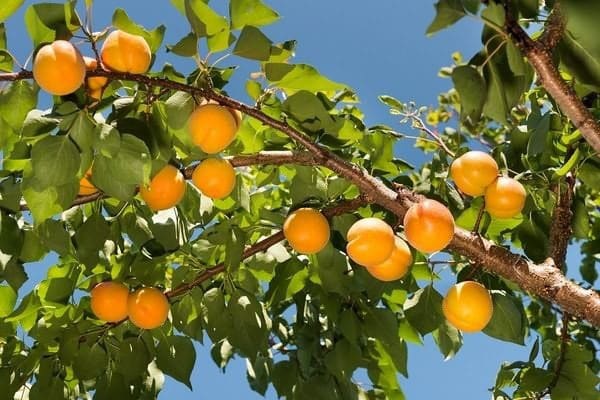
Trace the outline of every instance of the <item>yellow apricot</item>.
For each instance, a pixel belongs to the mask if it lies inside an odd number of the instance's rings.
[[[90,179],[92,174],[92,171],[91,166],[81,179],[80,182],[80,186],[78,194],[79,196],[90,195],[98,192],[98,189],[91,183]]]
[[[135,74],[142,74],[148,71],[151,61],[152,54],[149,46],[145,39],[141,36],[128,33],[120,30],[117,30],[110,33],[105,40],[101,52],[101,58],[105,67],[118,72],[125,72]]]
[[[93,288],[90,293],[91,299],[90,305],[93,313],[99,319],[108,322],[118,322],[127,318],[128,314],[127,306],[129,294],[129,289],[122,283],[110,281],[100,283]]]
[[[415,204],[410,207],[404,218],[404,227],[406,238],[410,245],[421,252],[430,253],[439,251],[445,248],[450,242],[454,235],[454,220],[452,215],[446,206],[434,200],[426,199],[424,201]]]
[[[37,53],[33,65],[33,75],[35,80],[41,88],[51,94],[60,96],[69,94],[75,92],[84,82],[86,70],[84,60],[80,53],[70,42],[62,40],[57,40],[49,44],[42,46]]]
[[[393,230],[388,224],[381,220],[376,218],[363,218],[353,224],[347,233],[347,238],[348,242],[346,248],[348,256],[356,263],[365,267],[374,266],[382,263],[389,258],[395,246],[395,238]]]
[[[127,308],[130,321],[139,328],[144,329],[154,329],[163,325],[167,319],[170,307],[167,297],[159,289],[151,287],[146,287],[137,290],[129,296],[127,303]]]
[[[487,289],[482,285],[473,281],[464,281],[451,287],[443,301],[442,306],[443,313],[448,322],[458,329],[464,332],[476,332],[484,329],[491,319],[493,312],[493,304],[492,299]]]
[[[487,187],[494,182],[498,175],[499,171],[497,163],[489,154],[479,151],[469,151],[456,159],[452,164],[450,170],[451,176],[459,190],[466,194],[474,197],[483,195]]]
[[[485,207],[489,214],[496,218],[505,219],[511,218],[519,214],[524,207],[526,199],[527,193],[523,185],[514,179],[507,177],[499,177],[486,189],[485,196]]]
[[[226,107],[215,104],[207,104],[197,107],[190,116],[188,123],[188,127],[193,143],[197,146],[204,152],[208,154],[214,154],[223,150],[229,146],[234,139],[238,129],[238,121],[235,115]]]
[[[201,162],[194,170],[192,176],[192,181],[197,188],[206,196],[213,199],[221,199],[229,196],[235,187],[236,179],[235,171],[229,162],[223,159],[209,158]]]
[[[326,218],[317,210],[310,208],[301,208],[292,212],[287,218],[284,223],[283,230],[285,238],[293,249],[299,253],[304,254],[315,254],[322,250],[328,243],[330,236],[330,227]]]
[[[152,179],[150,183],[147,187],[140,187],[140,193],[142,198],[149,208],[155,211],[166,209],[173,207],[179,203],[185,194],[186,184],[183,174],[178,169],[171,165],[167,165],[157,173]]]
[[[383,263],[371,266],[366,268],[371,275],[377,279],[386,282],[400,279],[406,275],[413,260],[410,248],[405,241],[395,236],[395,246],[391,254]]]

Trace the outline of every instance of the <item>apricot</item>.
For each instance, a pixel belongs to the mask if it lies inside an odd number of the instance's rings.
[[[144,329],[154,329],[162,326],[167,319],[170,307],[167,297],[159,289],[151,287],[146,287],[137,290],[128,296],[127,308],[130,321],[139,328]]]
[[[239,126],[237,116],[226,107],[215,104],[208,104],[197,107],[190,116],[188,123],[188,127],[193,143],[197,146],[204,152],[208,154],[214,154],[223,150],[229,146],[234,139]]]
[[[310,208],[301,208],[292,212],[286,219],[283,226],[284,236],[292,248],[299,253],[304,254],[315,254],[322,250],[328,243],[330,236],[330,227],[326,218],[317,210]]]
[[[455,159],[450,168],[450,174],[456,185],[461,192],[474,197],[483,195],[487,186],[493,183],[498,176],[499,170],[497,163],[489,154],[479,151],[470,151]]]
[[[42,46],[36,54],[33,64],[33,76],[38,85],[50,94],[60,96],[69,94],[75,92],[84,82],[86,70],[85,63],[81,54],[70,42],[63,40],[57,40],[49,44]]]
[[[210,158],[201,162],[194,170],[192,176],[192,181],[197,188],[206,196],[213,199],[221,199],[229,196],[235,187],[236,179],[235,171],[229,162],[222,159]]]
[[[464,281],[451,287],[443,300],[442,307],[443,313],[445,317],[450,324],[464,332],[476,332],[484,329],[492,317],[493,311],[493,304],[492,299],[487,289],[482,285],[473,281]]]
[[[486,189],[485,196],[485,207],[489,214],[496,218],[505,219],[511,218],[519,214],[524,207],[527,195],[527,193],[523,185],[514,179],[507,177],[499,177]]]
[[[92,173],[91,167],[84,175],[81,179],[80,182],[80,186],[78,194],[80,196],[90,195],[94,194],[98,192],[98,189],[92,184],[90,180]]]
[[[137,74],[142,74],[148,71],[151,61],[152,54],[149,46],[145,39],[141,36],[132,34],[119,30],[115,30],[109,34],[105,40],[100,53],[103,65],[113,71]]]
[[[106,85],[109,79],[105,77],[91,77],[86,80],[88,92],[89,96],[96,99],[101,99],[102,90]],[[98,64],[96,59],[83,56],[87,71],[97,69]]]
[[[108,322],[118,322],[127,318],[128,314],[128,305],[129,289],[122,283],[112,281],[108,281],[97,284],[91,291],[91,310],[98,319]]]
[[[439,251],[443,249],[449,244],[453,237],[454,233],[454,218],[446,206],[434,200],[426,199],[425,200],[410,207],[404,218],[404,227],[406,238],[410,245],[421,252],[430,253]]]
[[[387,282],[397,280],[406,275],[413,260],[410,248],[405,241],[395,236],[395,246],[391,254],[383,263],[368,267],[366,267],[368,272],[374,277],[379,280]]]
[[[346,249],[349,257],[358,264],[366,267],[375,266],[384,262],[390,257],[395,246],[395,238],[393,230],[388,224],[381,220],[376,218],[364,218],[354,223],[347,232],[347,237],[348,243]]]
[[[149,208],[155,211],[166,209],[173,207],[179,203],[185,194],[186,184],[183,174],[178,169],[171,165],[166,165],[154,176],[148,186],[140,188],[140,193],[142,198]]]

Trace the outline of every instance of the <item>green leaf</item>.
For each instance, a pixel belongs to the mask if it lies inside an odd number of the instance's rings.
[[[191,375],[196,359],[196,352],[192,342],[189,338],[182,336],[169,336],[159,342],[157,349],[156,358],[157,365],[163,372],[192,389],[192,385],[190,379]]]
[[[69,183],[76,179],[76,175],[79,169],[80,163],[80,155],[78,149],[68,136],[48,136],[35,144],[32,149],[31,154],[32,165],[35,176],[39,181],[48,186],[61,185]]]
[[[79,29],[81,24],[77,16],[74,11],[74,2],[68,2],[64,4],[52,3],[46,3],[34,4],[28,7],[25,13],[25,25],[35,47],[44,42],[51,42],[57,39],[62,39],[69,40],[74,32]]]
[[[180,129],[184,128],[189,118],[195,107],[195,102],[193,97],[189,94],[185,92],[175,92],[165,103],[165,107],[167,119],[167,125],[174,129]]]
[[[140,376],[144,375],[148,367],[148,364],[152,361],[152,357],[143,341],[138,338],[129,338],[121,342],[119,349],[119,360],[117,367],[120,373],[128,380],[132,380]]]
[[[428,286],[413,293],[413,297],[407,300],[404,305],[405,313],[406,317],[412,326],[414,327],[423,335],[433,331],[439,327],[444,321],[441,307],[443,298],[431,285]]]
[[[73,369],[77,377],[82,380],[89,380],[97,377],[105,371],[108,366],[108,357],[104,349],[99,344],[95,344],[90,347],[86,345],[82,345],[77,353],[77,355],[73,364]]]
[[[11,314],[16,304],[17,297],[17,293],[13,288],[9,286],[1,285],[0,288],[0,318],[3,318]]]
[[[3,212],[0,212],[0,251],[5,254],[18,256],[20,254],[23,243],[23,234],[16,220]]]
[[[283,263],[277,265],[275,269],[275,275],[269,283],[269,288],[265,295],[265,297],[271,306],[275,306],[292,298],[297,293],[301,291],[305,287],[308,276],[308,269],[296,258],[291,258],[291,259]]]
[[[242,31],[233,50],[233,54],[249,59],[261,61],[267,61],[270,56],[270,52],[272,43],[269,38],[265,35],[257,28],[253,26],[245,26]]]
[[[198,38],[194,33],[190,33],[181,39],[175,44],[166,46],[168,51],[180,56],[187,57],[192,57],[198,53]]]
[[[0,6],[0,22],[4,22],[11,15],[24,3],[24,0],[4,0]]]
[[[214,11],[207,3],[202,0],[185,0],[185,14],[191,26],[197,37],[205,37],[215,35],[225,30],[228,30],[228,24],[227,19]]]
[[[573,219],[572,224],[573,234],[575,238],[579,239],[583,239],[587,238],[590,232],[590,221],[587,208],[584,201],[578,198],[576,198],[573,203]]]
[[[110,227],[103,216],[97,213],[95,213],[86,220],[77,230],[74,236],[75,243],[77,244],[77,252],[79,260],[84,264],[93,268],[100,258],[98,252],[103,249],[104,244],[110,234]]]
[[[487,89],[485,80],[477,70],[477,69],[471,66],[465,65],[454,68],[452,74],[452,79],[456,89],[460,95],[461,107],[461,119],[469,118],[475,123],[479,121],[483,108],[485,102]]]
[[[389,356],[398,372],[402,373],[406,377],[408,376],[407,367],[407,351],[405,342],[401,341],[398,335],[398,325],[396,317],[393,312],[387,309],[376,308],[374,309],[369,309],[364,318],[363,328],[365,333],[370,337],[372,337],[380,341],[383,348]]]
[[[524,370],[523,374],[522,374],[519,386],[519,390],[525,391],[540,392],[547,388],[551,381],[553,377],[553,373],[539,368],[532,367]]]
[[[519,226],[517,232],[519,239],[520,240],[526,255],[536,262],[542,262],[548,253],[548,245],[549,247],[547,232],[537,222],[532,219],[525,219]]]
[[[0,115],[16,133],[20,131],[29,112],[35,108],[38,100],[38,89],[33,86],[30,82],[22,80],[11,83],[8,87],[0,93]]]
[[[245,357],[253,358],[259,353],[261,353],[268,348],[268,339],[269,329],[262,306],[253,296],[240,290],[232,294],[228,306],[228,310],[232,316],[233,328],[228,338],[232,345],[240,350]]]
[[[466,13],[460,0],[440,0],[435,5],[436,11],[436,15],[434,19],[427,29],[426,34],[431,35],[455,23],[467,14]]]
[[[61,221],[53,220],[47,220],[37,226],[35,231],[41,242],[49,249],[54,251],[63,256],[69,254],[72,248],[70,237],[64,225]]]
[[[512,40],[506,40],[506,49],[508,62],[511,70],[514,74],[520,76],[528,74],[528,65],[525,61],[523,56]]]
[[[315,132],[322,129],[329,132],[334,132],[340,129],[340,125],[329,113],[320,99],[312,93],[302,89],[286,99],[282,107],[283,111],[295,120],[300,123],[303,128]]]
[[[552,113],[547,113],[535,122],[535,126],[531,135],[528,143],[527,152],[528,156],[534,156],[547,151],[547,147],[551,144],[551,138],[549,138],[549,132]]]
[[[247,25],[258,26],[268,25],[278,20],[279,16],[275,11],[266,5],[260,0],[230,0],[229,10],[231,21],[231,25],[233,29],[241,29]]]
[[[333,81],[323,76],[312,66],[305,64],[268,63],[267,63],[264,66],[266,78],[280,88],[286,90],[291,91],[306,90],[314,93],[319,92],[332,92],[347,89],[347,86]]]
[[[110,125],[106,124],[98,124],[96,127],[96,131],[94,134],[94,149],[101,155],[108,158],[113,158],[119,153],[121,144],[121,138],[117,129]]]
[[[69,130],[69,135],[77,145],[82,153],[90,150],[95,139],[95,135],[96,123],[85,110],[78,111],[78,113]]]
[[[298,381],[298,367],[296,362],[287,360],[284,360],[276,363],[273,367],[271,377],[274,386],[277,392],[280,397],[287,396],[285,397],[291,396],[294,387]]]
[[[50,186],[40,181],[29,173],[25,175],[22,185],[23,195],[29,208],[32,213],[36,223],[39,223],[69,207],[77,195],[79,188],[79,182],[75,179],[71,182],[62,185]]]
[[[524,341],[527,330],[525,312],[523,308],[522,302],[515,298],[504,293],[493,291],[492,296],[493,304],[494,308],[492,318],[488,324],[482,331],[489,336],[505,341],[512,342],[517,344],[524,345]]]
[[[445,361],[454,357],[462,346],[463,341],[461,332],[446,322],[445,322],[436,330],[432,334],[434,340],[444,357]]]
[[[142,36],[148,44],[152,53],[155,53],[161,46],[166,28],[163,24],[151,31],[148,30],[131,20],[127,14],[123,9],[118,8],[115,11],[112,18],[112,25],[116,28],[132,34]]]
[[[43,281],[39,284],[38,291],[40,297],[44,302],[61,303],[66,303],[72,294],[75,287],[75,282],[66,277],[57,277]]]

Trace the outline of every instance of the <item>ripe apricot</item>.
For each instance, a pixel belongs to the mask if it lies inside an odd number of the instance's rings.
[[[124,284],[112,281],[108,281],[97,284],[91,291],[91,310],[98,319],[108,322],[117,322],[126,319],[128,315],[128,305],[129,290]]]
[[[102,90],[106,85],[109,79],[105,77],[91,77],[86,80],[88,92],[89,96],[96,99],[100,99]],[[95,70],[98,64],[96,59],[88,57],[83,57],[87,70]]]
[[[499,171],[497,163],[489,154],[479,151],[470,151],[455,159],[450,168],[450,174],[459,190],[466,194],[474,197],[484,195],[486,187],[490,185],[497,178]]]
[[[487,325],[491,318],[493,313],[493,306],[492,299],[487,289],[482,285],[473,281],[464,281],[451,287],[443,300],[442,307],[444,316],[450,324],[464,332],[476,332],[482,330]]]
[[[140,187],[140,193],[142,198],[149,208],[155,211],[171,208],[179,203],[185,194],[186,184],[183,174],[178,169],[171,165],[165,165],[152,179],[150,183],[147,187]]]
[[[348,243],[346,248],[348,256],[356,263],[365,267],[374,266],[382,263],[390,257],[395,246],[394,233],[392,229],[388,224],[381,220],[376,218],[363,218],[352,225],[348,231],[347,236]]]
[[[328,243],[330,236],[330,227],[326,218],[317,210],[310,208],[301,208],[292,212],[285,221],[283,227],[284,236],[292,248],[299,253],[304,254],[314,254],[322,250]]]
[[[57,40],[49,44],[42,46],[37,53],[33,65],[33,75],[35,80],[41,88],[51,94],[60,96],[69,94],[75,92],[84,83],[86,69],[82,55],[70,42],[62,40]]]
[[[78,194],[80,196],[89,195],[94,194],[98,192],[98,189],[92,184],[90,180],[91,176],[91,167],[84,175],[81,179],[80,182],[80,186]]]
[[[428,253],[439,251],[446,247],[452,239],[454,234],[454,220],[452,215],[446,206],[434,200],[426,199],[419,203],[412,205],[404,217],[404,228],[406,237],[410,245],[420,251]]]
[[[485,196],[485,206],[490,215],[496,218],[511,218],[519,214],[522,210],[525,204],[527,193],[523,185],[514,179],[507,177],[500,177],[495,181],[486,189]]]
[[[167,319],[170,307],[167,297],[159,289],[151,287],[146,287],[137,290],[128,296],[127,308],[130,321],[139,328],[144,329],[154,329],[162,326]]]
[[[197,188],[206,196],[213,199],[221,199],[227,197],[234,189],[236,181],[236,177],[234,169],[228,161],[222,159],[210,158],[201,162],[194,170],[192,176],[192,181]]]
[[[385,282],[397,280],[405,276],[413,260],[410,248],[405,241],[395,236],[395,246],[391,254],[383,263],[368,267],[366,267],[368,272],[377,279]]]
[[[134,74],[141,74],[147,72],[150,66],[152,54],[149,46],[145,39],[141,36],[132,34],[119,30],[115,30],[109,34],[105,40],[100,54],[104,66],[114,71],[121,72],[126,72]]]
[[[228,108],[217,104],[208,104],[197,107],[189,118],[188,127],[193,143],[197,146],[204,152],[210,154],[218,153],[228,147],[234,139],[238,129],[238,118]]]

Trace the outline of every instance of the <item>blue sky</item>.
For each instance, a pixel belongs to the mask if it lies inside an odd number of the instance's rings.
[[[296,61],[312,64],[328,77],[347,84],[357,91],[369,124],[386,123],[401,131],[408,128],[399,126],[376,97],[381,94],[389,94],[404,101],[413,100],[422,105],[435,105],[437,94],[450,88],[450,81],[437,77],[439,68],[450,64],[452,51],[460,50],[467,58],[480,47],[480,26],[476,21],[466,20],[432,38],[425,37],[424,32],[433,16],[433,0],[420,1],[379,0],[370,2],[354,0],[267,0],[282,16],[281,21],[265,31],[274,42],[290,39],[298,40]],[[490,398],[488,388],[492,387],[500,362],[527,359],[529,348],[500,342],[482,334],[466,335],[464,346],[454,359],[445,362],[430,337],[425,338],[425,346],[409,345],[409,380],[402,379],[403,389],[410,400],[440,398],[472,400]],[[251,391],[246,382],[244,361],[238,358],[228,365],[226,374],[222,374],[210,358],[210,348],[198,346],[197,361],[192,380],[196,392],[192,393],[184,386],[168,378],[160,399],[197,399],[209,398],[232,399],[258,399],[263,398]],[[171,6],[169,0],[139,1],[97,0],[94,13],[95,29],[99,30],[110,23],[110,17],[115,7],[123,7],[133,19],[148,27],[165,24],[167,28],[165,43],[174,43],[189,31],[186,21]],[[21,11],[8,22],[9,47],[22,62],[32,49],[23,25],[23,16]],[[238,80],[228,87],[229,93],[241,100],[248,100],[242,83],[254,69],[246,66],[238,73]],[[192,62],[164,54],[158,58],[159,64],[167,59],[185,72],[192,71]],[[397,156],[415,162],[415,152],[410,149],[412,143],[408,141],[395,148]],[[444,274],[444,279],[435,286],[443,294],[454,281],[450,274]],[[33,281],[42,279],[43,268],[38,265],[27,267]],[[226,1],[214,0],[210,3],[223,13],[226,8]],[[232,57],[226,60],[225,64],[234,64],[240,61]],[[276,399],[274,391],[270,389],[266,398]],[[574,262],[577,256],[572,250],[569,259]]]

